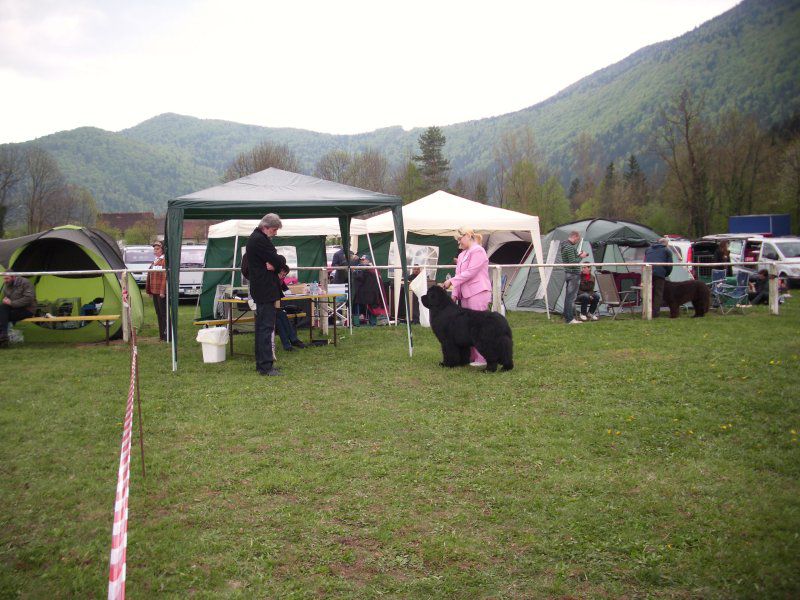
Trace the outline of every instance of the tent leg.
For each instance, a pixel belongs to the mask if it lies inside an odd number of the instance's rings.
[[[385,297],[382,283],[382,279],[379,274],[376,268],[376,276],[378,279],[379,289],[384,310],[386,314],[387,318],[390,322],[388,308]],[[370,255],[372,258],[373,264],[375,264],[375,257],[373,248],[371,243],[371,239],[368,231],[366,235],[367,237],[368,244],[370,251]],[[396,321],[394,324],[396,325]]]
[[[172,364],[172,371],[177,372],[177,352],[175,336],[172,331],[172,326],[170,316],[170,295],[169,286],[167,286],[166,293],[166,301],[168,309],[167,312],[167,337],[170,344]]]
[[[349,256],[345,258],[347,258],[348,266],[347,277],[348,275],[348,286],[347,291],[348,305],[349,327],[350,335],[353,336],[353,321],[354,317],[353,312],[352,284],[350,260]]]
[[[551,314],[549,305],[548,288],[547,284],[544,288],[544,298],[545,302],[547,319],[550,320],[551,318]]]

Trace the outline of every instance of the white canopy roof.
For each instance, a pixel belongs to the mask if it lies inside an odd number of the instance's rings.
[[[533,231],[539,235],[539,221],[538,217],[475,202],[440,190],[402,207],[405,231],[425,235],[452,235],[461,227],[471,228],[478,232],[487,233],[494,231]],[[363,221],[370,233],[389,232],[394,230],[392,214],[388,212]]]
[[[310,218],[308,219],[282,219],[283,226],[278,233],[279,237],[327,235],[340,236],[340,226],[337,218]],[[245,237],[249,236],[258,225],[259,220],[247,219],[233,219],[216,224],[209,227],[208,238]],[[353,219],[351,223],[351,235],[358,235],[366,232],[363,220]]]

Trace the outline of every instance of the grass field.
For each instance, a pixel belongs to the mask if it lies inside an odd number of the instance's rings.
[[[657,321],[617,320],[568,327],[539,315],[512,313],[516,367],[510,374],[440,369],[438,345],[429,331],[415,328],[415,358],[408,359],[404,329],[361,329],[338,346],[278,354],[284,378],[258,377],[250,355],[240,354],[221,364],[203,365],[187,307],[183,307],[180,371],[172,374],[166,345],[155,343],[153,326],[143,330],[140,361],[148,478],[142,479],[136,438],[132,463],[127,588],[130,597],[421,598],[787,598],[800,596],[800,300],[797,294],[776,318],[760,306],[746,315]],[[128,347],[29,345],[0,350],[0,598],[100,598],[106,595],[111,522],[129,366]],[[241,337],[237,350],[252,354],[252,336]]]

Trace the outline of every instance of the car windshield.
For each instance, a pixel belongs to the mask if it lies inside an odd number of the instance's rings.
[[[776,244],[778,248],[785,258],[795,258],[800,257],[800,241],[796,242],[785,242]]]
[[[124,253],[124,263],[152,263],[155,257],[154,252],[150,247],[145,249],[126,249]]]
[[[181,251],[181,266],[193,265],[202,266],[204,261],[205,248],[183,248]]]

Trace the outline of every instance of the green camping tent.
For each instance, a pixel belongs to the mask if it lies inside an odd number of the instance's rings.
[[[284,219],[317,218],[333,217],[338,219],[344,248],[347,253],[350,246],[350,224],[352,218],[389,208],[392,212],[395,231],[399,234],[403,232],[402,200],[398,197],[365,190],[317,178],[272,168],[242,178],[168,201],[165,235],[167,250],[169,313],[172,341],[173,370],[177,369],[178,288],[181,240],[184,219],[256,219],[271,211]],[[406,270],[404,236],[399,235],[403,274]],[[409,353],[414,353],[410,325],[407,325]]]
[[[97,230],[73,226],[62,226],[41,233],[3,241],[0,245],[0,263],[9,265],[9,270],[19,272],[65,271],[126,269],[118,245],[105,234]],[[52,274],[29,277],[35,286],[37,300],[45,313],[68,310],[71,315],[79,315],[82,307],[98,299],[102,304],[98,314],[122,314],[122,288],[119,275],[109,273],[92,275],[62,275]],[[100,322],[77,322],[54,324],[19,323],[16,327],[23,332],[26,341],[89,342],[105,340],[105,328]],[[131,315],[134,326],[141,327],[143,314],[141,294],[132,275],[128,275],[128,286],[131,302]],[[121,335],[122,319],[112,324],[109,334],[113,337]]]
[[[584,262],[630,263],[643,262],[645,249],[660,237],[656,232],[643,225],[631,222],[602,219],[598,218],[578,221],[560,225],[543,237],[541,246],[546,257],[545,263],[561,263],[560,243],[568,238],[570,231],[577,231],[581,237],[581,249],[589,253]],[[508,310],[546,311],[545,297],[539,270],[531,268],[518,270],[505,295],[505,303]],[[553,268],[546,287],[547,299],[552,310],[559,313],[563,313],[564,268]],[[686,280],[691,277],[684,267],[674,267],[670,279],[674,281]],[[641,267],[609,266],[605,270],[615,272],[641,272]],[[535,258],[532,254],[526,259],[525,264],[531,264]]]

